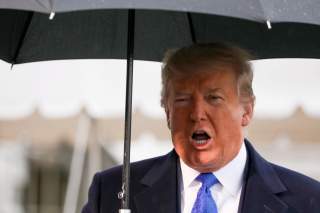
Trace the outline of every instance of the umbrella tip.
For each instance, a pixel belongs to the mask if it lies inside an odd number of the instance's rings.
[[[55,14],[55,12],[51,12],[49,18],[49,20],[52,20],[54,18]]]
[[[272,29],[271,23],[270,20],[268,20],[266,21],[267,25],[267,26],[269,30]]]

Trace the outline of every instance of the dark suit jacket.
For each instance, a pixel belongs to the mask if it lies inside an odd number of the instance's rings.
[[[256,152],[248,141],[245,141],[248,155],[247,164],[245,174],[245,184],[243,187],[240,201],[239,212],[244,213],[320,213],[320,183],[303,175],[268,162],[264,159]],[[178,175],[179,177],[178,155],[173,151],[167,155],[134,163],[131,164],[130,207],[132,213],[171,213],[180,212],[180,197]],[[120,208],[120,200],[116,197],[121,188],[121,167],[116,167],[96,174],[89,191],[89,198],[88,202],[83,209],[81,213],[117,213]]]

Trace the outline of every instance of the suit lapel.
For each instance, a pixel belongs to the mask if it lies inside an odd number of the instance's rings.
[[[245,189],[245,193],[243,202],[242,213],[255,213],[259,212],[264,213],[286,213],[289,207],[267,188],[260,177],[256,175],[255,175],[248,178]]]
[[[173,151],[168,154],[164,160],[157,162],[141,180],[140,183],[144,185],[144,189],[135,196],[134,199],[135,205],[138,213],[173,213],[177,212],[178,206],[181,203],[177,201],[177,162],[177,154]]]
[[[249,162],[246,174],[246,178],[242,193],[242,204],[239,212],[244,213],[254,213],[258,212],[265,213],[284,213],[288,212],[288,207],[282,200],[278,198],[277,194],[288,190],[286,188],[271,165],[266,161],[256,152],[248,141],[246,141],[246,145],[248,153],[248,158]]]

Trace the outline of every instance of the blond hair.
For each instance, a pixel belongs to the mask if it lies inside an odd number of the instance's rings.
[[[249,100],[254,101],[255,98],[252,87],[253,72],[251,66],[250,61],[252,57],[246,50],[221,42],[214,42],[216,43],[196,44],[178,49],[167,51],[163,60],[162,73],[161,107],[165,107],[167,99],[169,82],[174,75],[181,74],[193,73],[202,68],[209,68],[213,67],[214,72],[216,67],[230,67],[236,77],[239,95],[242,100]]]

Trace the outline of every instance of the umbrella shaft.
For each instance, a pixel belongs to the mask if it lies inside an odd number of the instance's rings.
[[[127,51],[127,68],[126,91],[126,95],[125,118],[125,122],[124,145],[124,156],[123,161],[122,184],[122,196],[121,209],[129,209],[129,190],[130,168],[130,154],[131,132],[132,106],[132,98],[133,76],[133,62],[134,40],[134,26],[135,12],[132,8],[128,12],[128,28]]]

